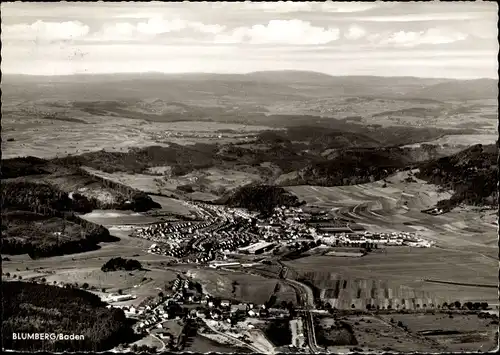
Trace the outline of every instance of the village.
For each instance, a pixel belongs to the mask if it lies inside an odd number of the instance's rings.
[[[274,304],[255,304],[247,302],[238,302],[211,296],[203,292],[201,285],[180,275],[155,297],[142,302],[138,305],[134,305],[136,297],[132,295],[102,295],[102,300],[108,303],[108,308],[114,307],[122,309],[127,317],[136,320],[134,328],[135,332],[144,336],[151,336],[161,341],[164,345],[164,349],[173,350],[182,350],[189,324],[197,323],[198,333],[206,337],[222,343],[229,343],[236,346],[245,346],[258,352],[267,353],[273,350],[273,346],[265,337],[259,327],[265,326],[267,322],[275,320],[289,320],[294,336],[290,348],[299,343],[298,348],[304,348],[305,344],[303,331],[300,320],[294,307],[291,303]]]
[[[227,261],[242,255],[259,255],[272,252],[276,255],[280,248],[303,244],[312,247],[322,246],[333,247],[357,247],[369,250],[381,247],[399,246],[418,247],[431,247],[434,243],[419,236],[415,233],[398,232],[375,233],[366,231],[363,227],[352,223],[336,220],[322,214],[317,214],[293,207],[276,207],[272,215],[265,219],[243,210],[200,203],[196,203],[197,208],[206,219],[201,222],[162,223],[152,225],[136,230],[131,235],[149,240],[154,243],[149,247],[149,252],[181,259],[185,262],[199,264],[217,261]]]

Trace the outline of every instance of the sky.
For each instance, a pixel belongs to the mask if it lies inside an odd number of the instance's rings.
[[[492,2],[327,2],[233,2],[195,3],[183,2],[111,3],[99,2],[46,2],[3,2],[1,6],[2,72],[8,74],[55,75],[150,72],[178,73],[195,72],[222,73],[241,73],[270,70],[309,70],[334,75],[364,75],[463,78],[498,78],[497,2]]]

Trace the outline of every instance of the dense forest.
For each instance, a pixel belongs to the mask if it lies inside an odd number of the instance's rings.
[[[49,203],[56,209],[67,208],[71,204],[71,210],[81,213],[86,213],[96,209],[113,209],[132,210],[138,212],[143,212],[162,207],[153,201],[148,195],[140,191],[116,182],[93,175],[79,166],[73,166],[63,159],[57,159],[49,161],[33,157],[22,157],[2,160],[2,184],[7,185],[12,193],[12,189],[19,190],[22,196],[18,201],[26,199],[31,208],[42,205],[46,205],[35,200],[41,198],[53,200]],[[78,182],[84,187],[93,184],[112,191],[115,198],[114,202],[105,202],[93,197],[87,197],[80,193],[72,193],[71,197],[59,188],[51,185],[50,180],[51,176],[64,177],[69,181]],[[35,186],[31,180],[21,178],[36,174],[41,175],[36,183],[41,186]]]
[[[257,166],[265,162],[270,162],[276,165],[285,173],[302,169],[306,166],[315,167],[316,164],[338,164],[322,153],[326,150],[339,149],[351,153],[362,147],[374,150],[376,155],[385,154],[378,151],[384,147],[393,147],[436,138],[447,133],[443,130],[402,127],[368,127],[357,124],[346,124],[339,120],[337,128],[306,126],[291,127],[285,130],[264,131],[258,134],[256,140],[247,144],[206,144],[182,145],[171,143],[167,146],[152,146],[141,148],[132,148],[127,152],[114,152],[102,151],[90,152],[75,156],[53,159],[50,163],[68,167],[81,167],[86,166],[109,173],[117,172],[138,173],[146,173],[149,168],[160,166],[171,166],[173,176],[185,175],[195,170],[213,167],[232,169],[236,165]],[[394,151],[393,155],[410,156],[412,152],[402,149]]]
[[[127,153],[99,151],[86,153],[78,156],[70,156],[53,160],[54,163],[69,166],[86,166],[109,173],[120,171],[131,173],[141,173],[151,167],[160,166],[172,166],[172,170],[175,175],[181,175],[196,169],[213,166],[213,157],[216,152],[217,146],[208,144],[196,144],[192,146],[184,146],[171,143],[168,147],[160,146],[153,146],[142,148],[131,148]]]
[[[301,203],[298,198],[280,187],[264,185],[248,185],[238,189],[229,196],[226,196],[219,200],[219,203],[223,203],[231,207],[247,208],[247,209],[260,212],[264,214],[268,214],[272,212],[275,207],[282,206],[299,206]]]
[[[32,175],[47,174],[48,172],[45,168],[48,162],[46,160],[35,157],[21,157],[4,160],[2,160],[1,169],[1,175],[2,179],[6,179]]]
[[[23,210],[32,211],[38,213],[48,214],[52,211],[86,213],[91,212],[96,206],[96,202],[85,197],[79,194],[73,194],[72,198],[66,193],[49,184],[43,183],[37,183],[25,181],[8,181],[2,181],[1,201],[3,209],[16,210]]]
[[[131,271],[134,270],[141,270],[142,266],[140,262],[134,259],[125,259],[120,257],[116,257],[109,260],[100,268],[104,272],[114,271],[121,270]]]
[[[109,350],[121,343],[126,343],[134,339],[134,335],[129,323],[123,311],[115,308],[107,309],[105,304],[95,295],[82,290],[21,282],[2,282],[2,336],[3,348],[19,351],[72,352],[95,352]],[[60,341],[13,340],[12,333],[52,333],[69,335],[74,334],[84,336],[84,340]]]
[[[1,250],[2,254],[8,254],[12,255],[28,253],[31,258],[36,258],[75,253],[98,249],[98,243],[103,242],[112,242],[120,239],[110,235],[108,230],[102,226],[84,220],[79,217],[72,214],[68,214],[64,216],[54,216],[36,213],[29,211],[8,211],[2,210],[2,239]]]
[[[288,182],[290,184],[334,186],[360,184],[379,180],[384,178],[398,170],[407,166],[411,161],[398,149],[357,149],[339,150],[328,161],[312,164],[299,171],[298,177]]]
[[[109,242],[118,240],[118,238],[112,237],[107,229],[99,225],[87,221],[79,217],[75,213],[83,213],[90,212],[93,207],[92,202],[82,196],[75,194],[71,198],[65,193],[48,184],[19,181],[2,181],[1,201],[2,211],[2,239],[1,252],[8,254],[20,254],[27,253],[33,258],[60,255],[97,249],[100,242]]]
[[[498,201],[498,192],[497,188],[498,180],[498,144],[496,145],[476,145],[451,156],[445,157],[421,164],[419,173],[415,176],[429,182],[440,186],[444,189],[450,189],[455,192],[450,199],[441,201],[437,206],[445,208],[451,208],[461,203],[473,205],[497,205]]]

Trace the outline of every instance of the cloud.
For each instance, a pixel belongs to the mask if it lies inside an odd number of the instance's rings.
[[[345,32],[344,37],[350,40],[357,40],[365,36],[366,35],[366,31],[361,27],[357,25],[351,25],[348,29],[346,33]]]
[[[106,24],[102,26],[100,30],[92,35],[88,40],[101,41],[126,40],[131,41],[139,41],[153,38],[158,35],[169,33],[176,33],[188,30],[198,33],[216,35],[224,30],[225,26],[214,24],[205,24],[201,22],[191,21],[187,21],[179,19],[167,20],[158,16],[150,18],[146,21],[139,22],[135,24],[127,22],[120,22],[113,24]],[[185,40],[188,36],[180,38]]]
[[[409,31],[399,31],[385,37],[381,34],[378,34],[369,36],[369,40],[384,45],[393,45],[405,47],[411,47],[423,44],[446,44],[464,40],[469,36],[464,33],[446,28],[435,27],[424,31],[415,32]]]
[[[54,22],[46,22],[39,20],[31,24],[22,24],[6,25],[2,26],[2,37],[13,40],[42,41],[67,40],[80,38],[85,36],[90,32],[90,27],[78,21]]]
[[[375,3],[351,2],[335,2],[331,1],[321,2],[303,2],[281,1],[275,2],[244,2],[243,7],[244,10],[257,10],[265,12],[279,13],[302,12],[328,12],[341,13],[362,12],[376,7],[380,4]]]
[[[370,16],[356,17],[352,20],[374,22],[410,22],[433,21],[451,21],[462,20],[481,19],[495,14],[494,13],[476,12],[458,12],[440,13],[422,12],[424,13],[412,14],[404,14],[385,16]]]
[[[326,1],[328,2],[321,3],[320,7],[322,11],[329,12],[346,13],[361,12],[369,10],[377,7],[381,5],[374,2],[340,2]]]
[[[215,43],[236,43],[265,44],[283,44],[306,45],[312,45],[325,44],[337,40],[340,32],[338,28],[325,28],[312,26],[309,22],[295,19],[293,20],[272,20],[266,25],[259,24],[249,27],[238,27],[228,34],[222,34],[215,37]]]

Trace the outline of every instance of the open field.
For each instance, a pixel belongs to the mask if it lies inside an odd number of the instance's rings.
[[[498,135],[492,134],[480,134],[472,135],[463,134],[459,135],[446,135],[435,140],[413,144],[404,147],[418,147],[425,144],[457,146],[465,148],[477,144],[495,144],[496,140],[498,139]]]
[[[122,172],[107,173],[86,167],[85,169],[95,175],[113,181],[118,182],[147,193],[178,196],[184,196],[191,199],[198,200],[212,200],[229,191],[253,182],[262,182],[263,180],[258,171],[253,172],[249,171],[240,171],[232,169],[211,168],[207,169],[201,169],[181,176],[177,176],[152,174],[134,174]],[[190,193],[186,193],[178,189],[179,186],[189,186],[193,188],[194,192]],[[169,167],[161,167],[166,169]],[[248,166],[245,170],[249,170]]]
[[[248,353],[250,352],[247,348],[235,347],[228,345],[219,343],[208,338],[202,335],[196,335],[195,337],[187,339],[187,343],[183,350],[183,351],[203,354],[206,353]]]
[[[446,214],[435,216],[422,213],[421,210],[433,207],[439,200],[448,199],[451,195],[451,191],[439,192],[437,186],[428,184],[425,181],[413,178],[415,182],[405,182],[409,172],[400,172],[386,179],[388,184],[384,187],[384,181],[380,181],[358,185],[331,187],[309,186],[292,186],[287,189],[312,206],[317,206],[331,210],[331,214],[353,220],[363,226],[369,231],[378,232],[386,232],[399,231],[416,232],[425,238],[435,241],[437,245],[449,248],[468,250],[472,249],[489,254],[497,251],[497,228],[487,216],[496,211],[475,211],[470,208],[458,208]]]
[[[353,328],[358,347],[366,350],[407,352],[412,351],[424,352],[483,351],[492,351],[495,347],[495,333],[498,329],[498,325],[493,323],[491,319],[481,319],[474,315],[455,315],[451,317],[446,314],[396,314],[384,316],[348,316],[342,319]],[[339,341],[339,332],[336,328],[336,321],[331,318],[321,318],[317,321],[319,327],[317,331],[320,335],[320,340],[324,339],[332,341]],[[425,335],[424,331],[450,332],[444,335]],[[328,350],[335,352],[339,347],[329,345]],[[404,330],[400,325],[408,328]]]
[[[341,258],[329,256],[313,256],[286,262],[287,266],[297,272],[299,276],[309,280],[321,290],[322,297],[338,308],[350,308],[353,303],[357,309],[364,309],[368,303],[382,307],[402,308],[404,303],[406,309],[440,304],[452,301],[484,301],[495,304],[498,298],[497,293],[497,262],[493,259],[472,253],[434,248],[389,247],[385,252],[379,251],[360,258]],[[433,283],[423,281],[430,278],[445,281],[459,282],[466,280],[494,287],[479,287]]]
[[[257,304],[263,304],[268,300],[275,290],[276,284],[280,283],[280,290],[276,294],[278,304],[282,301],[295,301],[295,294],[291,289],[277,280],[269,279],[266,278],[242,273],[217,270],[199,269],[192,269],[186,274],[201,283],[207,293],[218,297],[237,300],[243,302],[251,302]]]
[[[8,261],[2,261],[2,272],[21,277],[25,280],[46,278],[47,283],[76,283],[80,285],[87,283],[99,290],[105,287],[107,292],[116,292],[119,288],[125,293],[135,294],[138,298],[131,303],[135,304],[150,296],[156,296],[159,292],[158,288],[163,288],[171,280],[176,277],[176,273],[162,268],[160,264],[170,261],[168,257],[151,254],[144,251],[153,243],[142,239],[129,237],[129,230],[101,222],[109,228],[111,234],[119,237],[121,241],[110,243],[101,243],[100,249],[83,253],[37,259],[33,260],[27,254],[10,256]],[[138,260],[146,270],[129,272],[121,271],[103,273],[100,269],[103,264],[117,255],[121,257]]]
[[[141,147],[155,145],[166,145],[170,142],[179,144],[212,143],[214,138],[220,142],[230,142],[239,140],[237,133],[252,135],[260,131],[273,129],[265,126],[253,126],[212,122],[189,121],[185,122],[149,122],[145,120],[131,118],[124,115],[95,115],[70,107],[62,109],[64,113],[58,113],[59,109],[52,103],[48,104],[34,102],[28,107],[21,107],[16,103],[9,101],[10,107],[2,107],[2,155],[3,159],[21,156],[34,156],[42,158],[48,158],[76,154],[104,149],[108,151],[127,151],[131,147]],[[79,117],[78,120],[74,119],[63,120],[59,117]],[[221,130],[235,133],[218,133]],[[168,131],[168,135],[158,134]],[[224,138],[217,138],[222,134]],[[55,104],[65,105],[59,102]],[[235,138],[230,137],[235,134]]]
[[[353,330],[353,334],[357,343],[356,347],[370,351],[377,350],[375,351],[420,352],[434,352],[443,350],[431,342],[421,339],[409,337],[405,331],[394,326],[388,322],[369,316],[350,316],[344,320]],[[335,320],[328,318],[322,318],[320,321],[321,332],[326,334],[330,340],[338,340],[338,332],[335,328]],[[335,352],[339,346],[329,346],[328,350]]]
[[[396,314],[394,315],[381,317],[388,323],[391,317],[395,323],[401,322],[407,327],[409,332],[415,335],[421,335],[439,344],[449,351],[491,351],[498,345],[495,341],[495,332],[498,332],[498,322],[493,322],[492,319],[479,318],[476,314],[468,315],[455,315],[451,318],[445,314],[422,314],[418,315],[412,314]],[[440,335],[426,335],[425,331],[437,331],[450,332]]]

